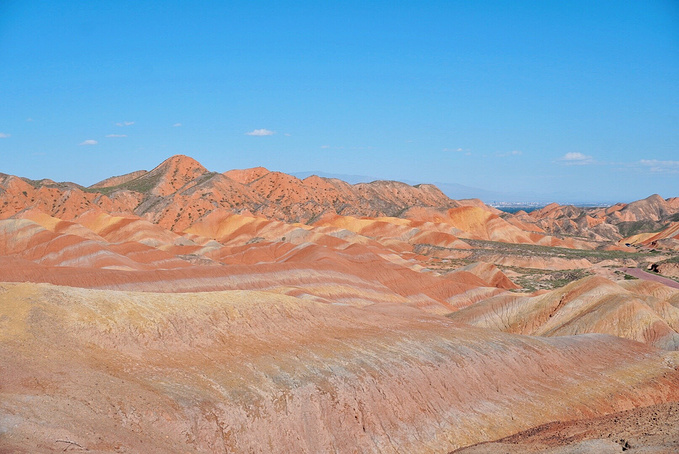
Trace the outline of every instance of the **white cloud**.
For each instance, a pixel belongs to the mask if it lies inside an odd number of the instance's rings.
[[[323,145],[319,148],[329,150],[342,150],[346,149],[353,150],[370,150],[374,148],[370,146],[355,146],[351,147],[339,146]]]
[[[559,158],[560,162],[566,165],[585,165],[593,163],[595,161],[592,157],[579,152],[570,152]]]
[[[173,124],[173,127],[179,127],[183,126],[182,123],[177,123]]]
[[[128,136],[125,134],[109,134],[104,137],[111,138],[124,138]]]
[[[245,134],[251,136],[270,136],[275,134],[275,131],[272,131],[267,129],[261,128],[263,129],[256,129],[250,132],[246,132]]]
[[[30,117],[26,119],[26,122],[32,122],[34,121],[32,117],[31,119]]]
[[[98,144],[98,141],[90,139],[89,139],[80,143],[79,145],[87,146],[96,145]]]
[[[561,159],[564,160],[581,160],[588,159],[589,157],[579,152],[569,152],[564,155]]]
[[[519,156],[523,154],[520,150],[513,150],[509,152],[498,153],[497,156],[502,157],[515,156]]]
[[[136,122],[130,121],[126,121],[124,122],[119,122],[115,123],[115,125],[121,127],[130,126],[134,124]]]
[[[8,138],[12,135],[5,133],[0,133],[0,138]]]
[[[679,173],[679,161],[672,161],[668,160],[664,161],[660,160],[649,160],[643,159],[639,161],[641,165],[648,168],[651,172],[658,173]]]
[[[285,133],[284,135],[288,137],[292,136],[291,135],[290,133]]]

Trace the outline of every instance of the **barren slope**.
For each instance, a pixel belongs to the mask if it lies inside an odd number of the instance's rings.
[[[501,452],[507,454],[564,454],[587,453],[612,454],[624,452],[631,454],[651,453],[656,454],[674,454],[679,452],[679,403],[664,403],[589,419],[551,423],[528,430],[494,442],[482,444],[454,451],[455,454],[495,454]]]
[[[511,295],[494,296],[450,315],[453,320],[478,326],[514,333],[543,336],[555,336],[588,333],[605,333],[636,340],[670,350],[679,350],[679,291],[655,282],[637,282],[617,284],[599,277],[588,277],[556,290],[534,297]]]
[[[97,291],[30,284],[0,285],[0,441],[6,452],[61,452],[68,441],[92,452],[385,452],[443,452],[474,443],[494,439],[550,421],[593,416],[679,398],[679,357],[634,342],[600,335],[547,339],[529,338],[457,325],[451,321],[391,305],[354,308],[265,292],[237,291],[181,295]]]

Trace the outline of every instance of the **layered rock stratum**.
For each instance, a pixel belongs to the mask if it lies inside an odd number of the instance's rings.
[[[526,337],[473,328],[390,303],[359,308],[258,291],[232,291],[185,294],[138,293],[86,290],[40,284],[4,284],[0,289],[3,325],[1,342],[3,446],[16,452],[48,451],[66,448],[59,440],[68,440],[94,452],[134,451],[139,452],[439,452],[481,441],[498,438],[548,421],[594,416],[679,398],[679,356],[635,342],[602,335],[553,338]]]
[[[0,452],[307,452],[438,453],[503,438],[550,423],[597,418],[623,411],[640,412],[679,401],[679,291],[657,282],[631,279],[655,263],[672,270],[679,200],[653,196],[639,202],[589,209],[552,205],[532,213],[505,214],[477,200],[451,200],[434,186],[383,181],[355,184],[316,176],[300,179],[262,167],[213,173],[188,156],[173,156],[152,170],[111,177],[90,187],[0,174]]]

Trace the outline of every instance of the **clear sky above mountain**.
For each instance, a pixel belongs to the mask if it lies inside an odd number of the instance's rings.
[[[55,1],[7,0],[0,3],[0,172],[73,181],[87,185],[112,175],[151,168],[172,154],[188,154],[213,171],[260,166],[287,172],[314,170],[412,181],[456,183],[496,191],[556,194],[560,202],[631,200],[658,193],[665,197],[679,196],[679,3],[675,1],[419,1],[321,2]]]

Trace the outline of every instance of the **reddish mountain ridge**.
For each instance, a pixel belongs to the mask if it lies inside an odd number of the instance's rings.
[[[235,213],[248,212],[290,222],[307,222],[325,213],[368,216],[392,216],[412,206],[443,207],[458,206],[433,185],[411,186],[403,183],[379,181],[354,185],[338,180],[312,176],[302,180],[280,172],[273,172],[261,167],[252,169],[231,171],[221,174],[209,171],[192,158],[179,155],[170,158],[151,171],[143,174],[135,172],[136,178],[118,177],[122,183],[111,185],[105,181],[93,185],[89,190],[100,190],[113,199],[128,198],[127,192],[134,192],[142,195],[142,202],[132,210],[135,215],[144,215],[155,222],[173,230],[180,230],[187,227],[204,215],[216,209],[227,209]]]
[[[554,203],[529,213],[520,213],[515,217],[510,217],[539,227],[544,231],[552,234],[576,236],[596,241],[616,241],[637,233],[657,231],[667,226],[674,221],[679,221],[679,197],[665,199],[655,194],[644,199],[625,204],[621,203],[605,208],[586,208],[569,205],[564,206]]]
[[[189,156],[172,156],[150,171],[138,171],[107,179],[86,189],[74,183],[57,183],[47,179],[35,181],[8,175],[0,176],[0,216],[5,255],[42,265],[83,268],[131,270],[159,270],[184,268],[190,265],[215,266],[288,260],[306,243],[343,253],[351,245],[360,245],[381,261],[415,271],[426,270],[431,264],[440,269],[441,260],[467,260],[462,265],[484,262],[507,267],[554,269],[590,268],[593,262],[582,258],[564,258],[562,254],[545,258],[531,254],[530,249],[511,257],[495,254],[476,254],[477,259],[471,260],[474,248],[469,242],[499,242],[523,245],[581,249],[622,248],[609,241],[599,243],[563,235],[549,235],[546,221],[577,215],[579,209],[553,205],[531,214],[507,215],[476,200],[452,201],[432,185],[411,186],[398,182],[380,181],[352,185],[339,180],[311,176],[303,180],[261,167],[222,173],[211,172]],[[663,219],[679,206],[674,199],[664,200],[654,195],[646,200],[599,210],[583,218],[595,228],[616,228],[595,216],[629,219],[647,214],[652,219]],[[501,277],[490,280],[503,288],[515,287]],[[606,266],[637,266],[629,261],[619,260]]]
[[[302,180],[280,172],[270,171],[262,167],[218,173],[209,171],[189,156],[177,155],[166,160],[151,171],[140,170],[120,176],[108,178],[87,188],[71,183],[56,183],[50,179],[30,180],[0,173],[0,217],[6,218],[28,208],[34,208],[64,220],[71,220],[88,210],[99,209],[108,213],[140,216],[169,230],[181,232],[214,210],[227,210],[233,213],[255,214],[287,222],[312,223],[327,214],[360,217],[407,217],[413,219],[432,219],[449,209],[481,210],[477,213],[449,214],[447,221],[476,238],[510,242],[548,244],[569,247],[583,247],[582,240],[600,242],[616,241],[637,233],[659,231],[679,219],[679,198],[663,199],[657,195],[627,204],[619,204],[606,208],[584,208],[552,204],[530,213],[505,214],[478,201],[456,201],[450,199],[434,186],[425,184],[413,186],[393,181],[377,181],[352,185],[336,179],[311,176]],[[568,237],[580,237],[582,243],[559,243],[551,240],[555,235],[562,240]],[[480,216],[486,218],[472,224],[470,220]]]
[[[333,284],[335,294],[354,301],[361,293],[367,301],[395,300],[443,314],[518,286],[505,273],[513,267],[561,270],[592,267],[593,262],[579,257],[538,257],[528,249],[513,257],[495,253],[477,254],[470,242],[500,242],[543,247],[594,249],[600,245],[574,238],[549,236],[537,225],[503,214],[477,200],[452,201],[432,185],[410,186],[402,183],[381,181],[352,185],[342,181],[312,176],[303,180],[261,167],[218,173],[209,171],[193,158],[180,155],[169,158],[150,171],[141,171],[110,178],[89,188],[47,180],[33,181],[7,175],[0,178],[0,254],[5,257],[5,280],[24,280],[104,288],[123,288],[158,291],[199,291],[238,288],[262,289],[259,279],[246,284],[253,274],[288,272],[291,266],[298,270],[298,276],[267,282],[271,289],[302,282],[309,272],[324,274],[318,280]],[[648,213],[655,220],[672,213],[676,202],[654,197],[631,204],[599,211],[626,219]],[[553,205],[532,216],[540,220],[563,216],[573,210]],[[226,285],[223,278],[234,275],[234,265],[252,267],[237,272],[241,277]],[[306,290],[320,299],[328,296],[328,289]],[[626,261],[603,262],[602,266],[629,266]],[[456,267],[445,267],[445,261],[465,260]],[[378,290],[366,284],[367,279],[381,283]],[[355,290],[373,288],[371,295]],[[352,287],[355,278],[362,282]]]
[[[117,215],[138,216],[171,231],[182,232],[213,212],[224,210],[230,213],[262,216],[287,222],[312,224],[328,215],[360,217],[404,217],[417,221],[443,222],[453,227],[463,237],[496,241],[545,244],[555,246],[592,248],[582,242],[566,241],[545,235],[542,229],[529,223],[501,218],[499,211],[476,200],[455,201],[447,197],[435,186],[425,184],[414,186],[394,181],[377,181],[352,185],[336,179],[311,176],[302,180],[280,172],[273,172],[261,167],[243,170],[234,170],[223,173],[210,172],[192,158],[180,155],[169,158],[151,171],[138,171],[104,180],[87,188],[71,183],[55,183],[50,180],[33,181],[7,175],[0,178],[0,218],[7,218],[27,209],[37,209],[51,216],[70,221],[91,210]]]

